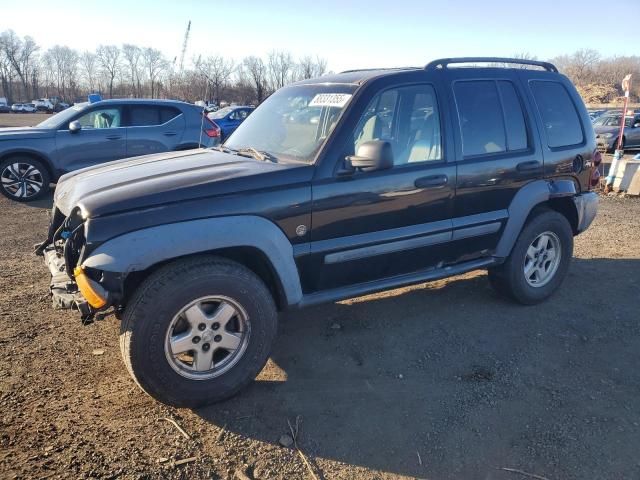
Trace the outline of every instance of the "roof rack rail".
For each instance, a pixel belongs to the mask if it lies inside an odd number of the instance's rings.
[[[549,62],[538,61],[534,60],[510,58],[498,57],[461,57],[457,58],[447,58],[439,59],[429,62],[423,69],[428,70],[445,69],[449,64],[472,63],[504,63],[530,65],[541,67],[550,72],[558,73],[556,66]]]
[[[349,73],[361,72],[376,71],[382,71],[405,70],[417,70],[420,68],[418,67],[385,67],[381,68],[372,68],[352,69],[339,72],[340,74]]]

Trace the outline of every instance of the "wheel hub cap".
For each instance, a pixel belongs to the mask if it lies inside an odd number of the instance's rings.
[[[43,180],[42,173],[35,167],[28,163],[16,162],[6,166],[0,174],[1,183],[4,190],[14,197],[25,198],[34,196],[43,188]]]
[[[182,376],[190,379],[203,380],[213,378],[223,374],[236,364],[246,351],[250,333],[250,324],[246,312],[239,303],[230,298],[222,296],[208,296],[194,300],[180,310],[173,318],[165,337],[165,355],[171,367]]]
[[[555,233],[548,231],[537,236],[530,245],[527,250],[523,264],[523,269],[525,278],[528,284],[533,287],[541,287],[549,283],[554,276],[560,263],[561,257],[561,252],[560,241],[558,237]]]

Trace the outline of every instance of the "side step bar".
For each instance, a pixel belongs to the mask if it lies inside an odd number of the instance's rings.
[[[482,269],[501,263],[500,259],[489,257],[469,261],[455,265],[436,268],[432,268],[388,278],[319,292],[311,294],[304,295],[300,303],[294,307],[300,308],[325,303],[333,302],[391,289],[424,282],[436,280],[460,274],[475,270]]]

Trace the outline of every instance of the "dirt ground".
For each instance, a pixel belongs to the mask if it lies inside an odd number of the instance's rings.
[[[40,258],[33,257],[30,247],[45,235],[50,199],[29,206],[0,199],[0,362],[0,478],[164,478],[311,479],[310,467],[318,479],[380,479],[403,478],[508,480],[527,479],[640,479],[640,300],[640,200],[604,197],[593,228],[576,239],[575,258],[561,290],[548,303],[524,308],[495,296],[482,272],[281,315],[278,338],[270,362],[252,387],[225,403],[195,411],[165,407],[139,391],[121,363],[118,344],[119,324],[113,315],[84,327],[73,312],[53,310],[47,294],[48,274]],[[284,448],[278,441],[299,420],[298,445],[310,466],[294,448]],[[174,425],[163,419],[173,419],[191,438],[185,439]]]
[[[24,114],[4,113],[0,115],[0,128],[4,127],[27,126],[33,126],[51,117],[51,114],[43,113],[32,113]]]

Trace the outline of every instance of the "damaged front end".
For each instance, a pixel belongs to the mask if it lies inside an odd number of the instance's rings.
[[[85,268],[81,264],[86,255],[86,221],[80,208],[76,208],[67,216],[54,206],[47,239],[35,247],[35,253],[42,256],[51,274],[50,290],[54,308],[61,309],[74,309],[79,311],[84,322],[91,321],[96,313],[111,306],[112,296],[101,284],[101,272]]]

